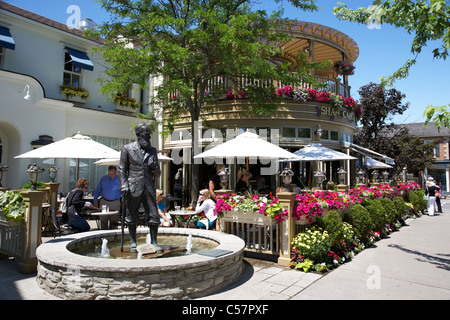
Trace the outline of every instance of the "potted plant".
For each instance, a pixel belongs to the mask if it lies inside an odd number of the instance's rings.
[[[63,85],[58,86],[60,87],[60,93],[65,96],[66,100],[74,101],[78,102],[85,103],[86,101],[90,96],[90,95],[84,88],[67,85]]]

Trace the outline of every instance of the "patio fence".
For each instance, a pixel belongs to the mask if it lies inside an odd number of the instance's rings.
[[[0,253],[8,256],[19,257],[22,255],[23,249],[23,241],[22,241],[24,237],[25,231],[24,225],[11,226],[8,222],[4,220],[0,220]],[[0,214],[1,217],[1,211]]]
[[[288,219],[280,223],[270,217],[266,217],[258,212],[245,212],[237,211],[227,212],[224,216],[220,218],[220,227],[223,232],[237,236],[245,241],[245,251],[257,252],[265,254],[278,255],[278,264],[285,265],[289,265],[291,248],[291,242],[295,234],[304,230],[309,223],[305,220],[297,221],[292,218],[291,214],[296,206],[296,194],[288,192],[277,193],[278,199],[283,206],[288,209]]]
[[[52,206],[56,207],[57,203],[56,199],[59,184],[55,183],[49,183],[46,189],[40,191],[20,190],[25,203],[25,218],[18,223],[11,223],[5,220],[0,212],[0,256],[10,256],[18,259],[18,271],[27,274],[36,272],[37,268],[37,260],[35,252],[37,248],[41,243],[42,209],[42,204],[46,198]]]

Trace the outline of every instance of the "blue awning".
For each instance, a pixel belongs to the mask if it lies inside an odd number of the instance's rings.
[[[65,48],[71,57],[73,66],[74,66],[91,71],[93,71],[94,67],[87,54],[85,53],[71,48],[65,47]]]
[[[15,42],[8,28],[0,26],[0,46],[6,48],[10,49],[15,50]]]

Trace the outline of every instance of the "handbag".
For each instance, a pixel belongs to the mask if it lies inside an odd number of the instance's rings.
[[[424,195],[423,197],[423,201],[424,200],[428,201],[429,199],[428,195]]]

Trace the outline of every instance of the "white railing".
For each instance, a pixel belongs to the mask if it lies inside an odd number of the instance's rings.
[[[25,224],[22,224],[15,226],[10,225],[10,223],[0,218],[0,253],[8,256],[21,257],[23,253],[23,242],[25,230]]]
[[[242,76],[233,77],[227,77],[217,76],[209,80],[206,91],[211,92],[221,92],[225,93],[226,90],[232,90],[237,91],[251,85],[261,88],[267,88],[273,85],[276,88],[281,88],[286,85],[293,85],[277,80],[257,80]],[[324,85],[325,90],[335,94],[339,94],[345,97],[349,97],[349,87],[343,84],[338,80],[326,78],[328,77],[314,76],[317,82]],[[296,86],[309,89],[314,89],[314,87],[311,83],[303,82]]]
[[[271,218],[270,217],[266,217],[258,212],[251,212],[233,211],[225,213],[220,219],[221,228],[223,232],[237,236],[244,240],[246,250],[268,254],[274,254],[278,255],[280,250],[280,224]]]

